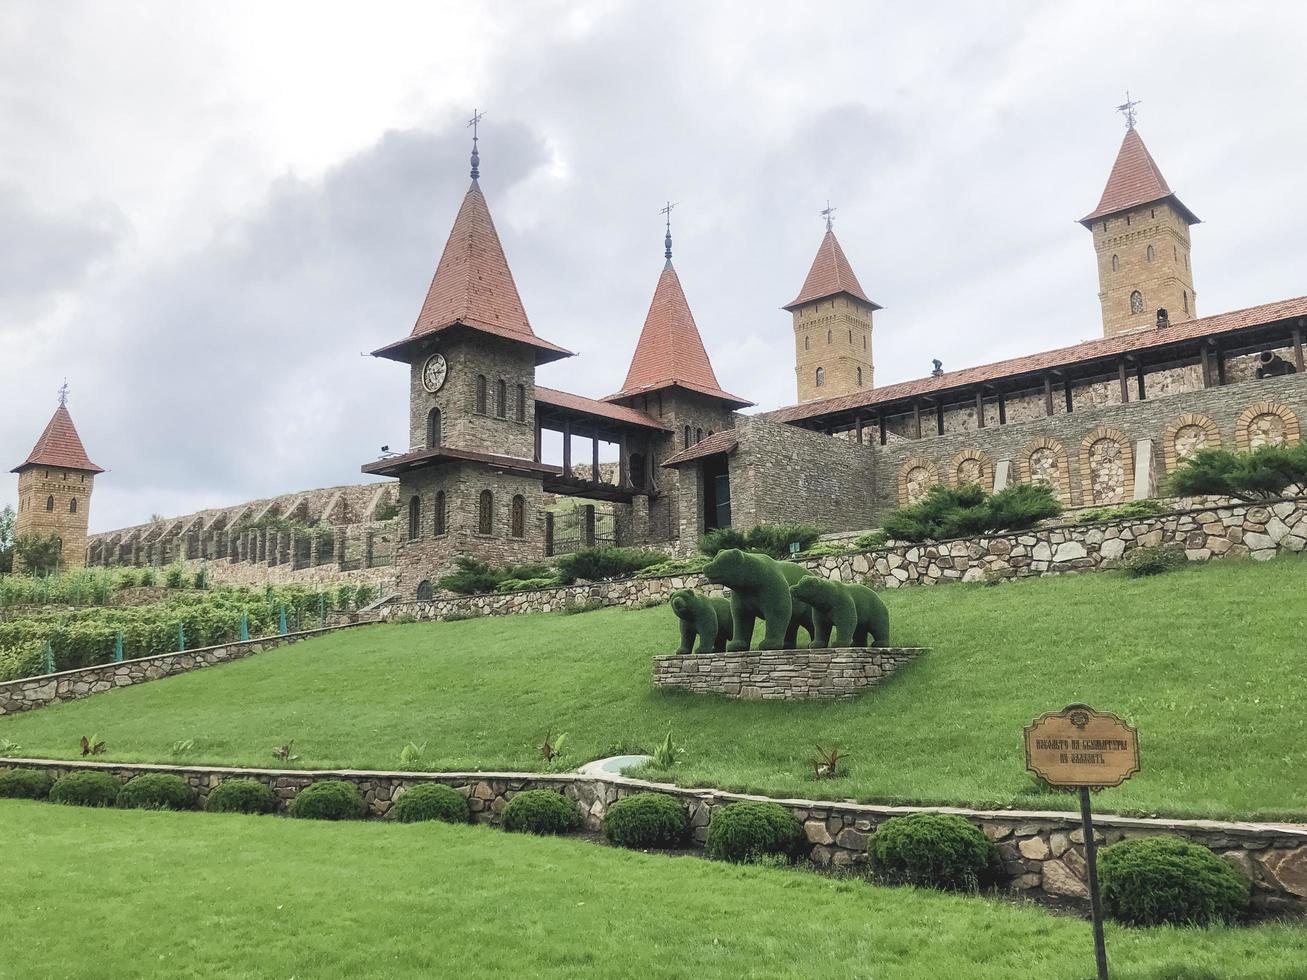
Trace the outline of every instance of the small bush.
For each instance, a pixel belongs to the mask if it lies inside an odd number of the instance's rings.
[[[299,792],[293,800],[288,811],[291,817],[310,819],[333,820],[363,819],[367,811],[367,806],[357,787],[350,783],[339,780],[322,780],[312,784]]]
[[[801,556],[805,558],[813,557],[840,556],[851,553],[855,550],[851,542],[847,541],[831,542],[823,542],[819,541],[804,551]]]
[[[1237,453],[1218,449],[1202,449],[1182,463],[1169,479],[1169,492],[1179,496],[1224,496],[1248,500],[1271,499],[1282,495],[1291,488],[1307,486],[1307,442],[1292,446],[1277,446],[1265,445],[1248,452]]]
[[[551,576],[547,577],[521,579],[513,578],[500,581],[495,588],[496,592],[503,593],[550,588],[560,584],[556,577]]]
[[[870,841],[869,850],[872,865],[879,877],[888,882],[947,889],[975,890],[985,881],[993,864],[995,855],[993,846],[980,830],[957,815],[922,812],[889,819],[876,830]]]
[[[378,598],[377,590],[374,586],[367,584],[361,584],[356,589],[354,595],[354,600],[356,608],[361,610]]]
[[[121,789],[115,802],[118,807],[126,809],[187,810],[194,806],[195,793],[183,778],[177,775],[161,773],[148,773],[131,778]]]
[[[647,792],[635,794],[618,800],[609,807],[603,822],[603,833],[611,843],[630,848],[675,847],[684,841],[688,827],[688,816],[685,807],[674,797],[660,793]]]
[[[49,772],[30,769],[9,769],[0,772],[0,798],[43,800],[48,798],[54,781]]]
[[[864,534],[855,539],[854,546],[859,550],[876,550],[884,547],[888,541],[888,536],[884,530],[876,530]]]
[[[710,559],[705,553],[681,558],[668,559],[646,567],[636,573],[636,578],[648,578],[666,576],[691,574],[699,572],[706,566]]]
[[[170,589],[179,589],[184,587],[186,583],[186,576],[182,567],[178,565],[169,566],[165,574],[165,586]]]
[[[1139,547],[1126,555],[1120,562],[1120,567],[1131,577],[1141,577],[1159,574],[1174,570],[1184,565],[1186,560],[1183,548],[1177,545]]]
[[[913,504],[897,508],[886,516],[884,529],[890,538],[905,541],[939,540],[1007,530],[1018,530],[1030,527],[1045,519],[1058,516],[1062,508],[1051,487],[1042,483],[1013,484],[996,493],[990,494],[977,484],[964,485],[956,488],[941,484],[931,487],[925,497]]]
[[[503,582],[545,579],[554,580],[554,570],[547,564],[538,562],[514,563],[502,566],[493,566],[486,562],[465,556],[456,557],[456,571],[439,579],[438,583],[443,589],[462,595],[483,594],[497,592]]]
[[[278,800],[272,789],[263,783],[253,779],[241,778],[226,779],[210,792],[205,803],[205,811],[227,813],[266,814],[276,813],[278,807]]]
[[[735,862],[750,862],[771,855],[792,859],[800,853],[805,842],[802,826],[789,810],[778,804],[768,802],[740,801],[718,809],[713,813],[707,834],[706,851],[709,857]]]
[[[798,543],[800,553],[810,548],[816,543],[822,532],[815,524],[790,524],[758,525],[744,532],[734,528],[719,528],[701,535],[698,542],[699,550],[711,558],[722,550],[733,549],[758,551],[778,560],[791,558],[791,544]]]
[[[574,802],[561,794],[548,790],[529,790],[517,794],[508,803],[503,812],[503,828],[509,831],[543,834],[562,834],[576,829],[580,823],[580,815]]]
[[[1099,866],[1103,904],[1107,914],[1127,924],[1145,926],[1169,924],[1198,926],[1235,920],[1243,913],[1249,898],[1249,884],[1234,868],[1207,848],[1176,837],[1152,837],[1120,842],[1102,851]]]
[[[395,819],[403,823],[437,820],[450,823],[467,823],[470,819],[470,810],[467,798],[451,787],[441,784],[424,784],[409,789],[400,796],[393,809]]]
[[[114,805],[123,786],[116,777],[106,772],[84,771],[70,773],[57,779],[50,790],[49,798],[53,802],[65,804],[95,807],[109,807]]]
[[[1159,501],[1152,499],[1142,499],[1111,507],[1092,508],[1079,512],[1075,517],[1076,523],[1084,523],[1145,518],[1159,515],[1167,511],[1167,507]]]
[[[579,580],[594,581],[630,577],[640,570],[666,560],[666,554],[659,551],[608,546],[580,549],[557,559],[559,581],[566,586]]]

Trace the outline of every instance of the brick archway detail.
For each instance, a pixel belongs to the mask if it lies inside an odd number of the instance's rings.
[[[914,497],[910,496],[912,490],[910,477],[915,471],[924,470],[925,488],[936,485],[940,482],[937,468],[933,460],[923,456],[913,456],[904,461],[899,470],[898,477],[898,497],[901,505],[909,505],[921,496]]]
[[[1286,406],[1276,402],[1260,402],[1249,406],[1239,416],[1236,429],[1236,448],[1243,453],[1257,447],[1253,446],[1253,423],[1263,416],[1276,416],[1281,420],[1283,427],[1284,445],[1296,445],[1300,439],[1300,423],[1294,412]]]
[[[965,482],[978,482],[986,491],[992,491],[994,478],[994,464],[992,458],[983,450],[973,447],[961,450],[951,460],[949,464],[948,475],[949,484],[954,487],[961,486]],[[979,465],[979,478],[974,481],[963,481],[960,471],[964,463],[973,462]]]
[[[1019,477],[1021,482],[1030,483],[1036,482],[1036,474],[1034,460],[1037,455],[1046,455],[1040,451],[1051,453],[1056,475],[1056,480],[1053,485],[1057,495],[1063,506],[1070,506],[1071,502],[1068,454],[1064,445],[1051,437],[1038,437],[1024,447],[1019,457]]]
[[[1167,473],[1173,473],[1182,461],[1177,440],[1181,432],[1192,427],[1197,427],[1204,434],[1201,449],[1220,449],[1222,444],[1221,434],[1217,425],[1210,417],[1196,413],[1185,413],[1171,421],[1165,431],[1163,446],[1165,468]]]
[[[1133,499],[1134,482],[1133,444],[1121,430],[1108,426],[1098,426],[1084,437],[1081,443],[1080,452],[1080,469],[1082,502],[1086,505],[1104,504],[1109,502],[1095,500],[1093,471],[1091,453],[1094,446],[1106,440],[1116,444],[1122,470],[1121,493],[1120,500],[1111,503],[1122,503]]]

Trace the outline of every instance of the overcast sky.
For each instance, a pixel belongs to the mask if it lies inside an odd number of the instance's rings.
[[[820,3],[329,3],[5,2],[0,9],[0,454],[5,470],[25,458],[69,378],[72,411],[92,459],[110,471],[98,481],[91,517],[93,531],[289,491],[362,480],[358,465],[408,441],[405,368],[359,355],[409,334],[467,182],[468,115],[482,108],[482,182],[535,332],[582,355],[541,369],[539,382],[597,397],[619,388],[662,263],[661,206],[673,199],[676,264],[722,386],[769,408],[794,401],[793,339],[785,304],[800,287],[823,231],[818,211],[831,199],[842,244],[868,294],[886,308],[874,317],[877,383],[925,375],[934,356],[953,369],[1101,335],[1091,236],[1074,221],[1095,206],[1124,131],[1115,107],[1128,88],[1141,102],[1138,127],[1172,187],[1205,222],[1193,231],[1198,312],[1207,314],[1307,293],[1305,6],[1286,3]],[[5,478],[0,503],[15,500],[16,478]]]

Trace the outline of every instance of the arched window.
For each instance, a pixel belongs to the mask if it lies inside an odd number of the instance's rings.
[[[809,340],[810,340],[809,336],[805,335],[804,340],[804,349],[807,350],[809,349]]]
[[[703,432],[702,428],[697,428],[695,431],[695,440],[696,444],[703,440]]]
[[[475,411],[480,414],[487,414],[487,378],[483,375],[478,375],[476,379],[475,400]]]
[[[1130,294],[1130,306],[1132,314],[1138,314],[1143,312],[1144,306],[1143,298],[1140,291],[1136,290]]]
[[[1119,259],[1118,255],[1111,255],[1111,267],[1113,272],[1119,271]]]
[[[418,585],[416,591],[416,597],[418,601],[430,601],[433,597],[433,587],[430,580],[423,580]]]
[[[1149,244],[1146,250],[1146,260],[1151,263],[1155,258],[1155,249],[1153,245]]]
[[[426,440],[427,448],[435,448],[440,446],[442,437],[441,412],[439,408],[432,408],[427,417]]]
[[[818,388],[824,385],[824,369],[821,367],[817,367],[815,374],[815,384]]]
[[[435,496],[434,527],[434,534],[438,536],[443,535],[447,532],[447,498],[444,490],[439,490]]]
[[[480,534],[489,535],[493,533],[493,493],[488,489],[481,492],[479,501],[478,530]]]
[[[495,415],[501,418],[505,418],[507,414],[507,389],[505,381],[501,379],[497,381],[495,395]]]
[[[860,366],[856,370],[857,380],[857,384],[860,388],[863,383],[863,372]]]
[[[852,335],[852,331],[850,328],[848,331],[848,341],[851,345],[853,340]]]
[[[516,495],[512,498],[511,507],[511,537],[520,538],[525,537],[525,498],[521,495]]]
[[[828,329],[827,334],[827,340],[828,346],[832,341],[832,331]]]
[[[47,497],[46,510],[49,511],[54,511],[54,499],[52,495]]]
[[[408,529],[408,536],[410,540],[415,540],[419,537],[420,531],[420,497],[415,495],[410,498],[409,506]]]
[[[864,350],[867,350],[868,339],[866,335],[863,335],[862,340],[862,345]]]
[[[69,505],[69,512],[73,514],[77,514],[78,504],[76,498],[71,498]]]
[[[526,390],[523,384],[516,385],[516,394],[515,417],[518,422],[525,422],[526,418]]]
[[[1185,314],[1189,313],[1189,300],[1187,290],[1182,290],[1183,307]]]
[[[691,443],[691,426],[685,425],[683,432],[683,448],[688,449]]]

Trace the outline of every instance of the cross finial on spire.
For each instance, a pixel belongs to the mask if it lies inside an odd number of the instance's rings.
[[[826,208],[819,212],[825,219],[827,231],[831,231],[833,227],[833,215],[837,208],[832,207],[828,199],[826,203]]]
[[[668,201],[665,207],[659,211],[666,216],[665,249],[665,258],[669,263],[672,258],[672,240],[670,228],[670,215],[676,204]]]
[[[1125,117],[1128,130],[1134,130],[1137,113],[1135,107],[1140,104],[1142,100],[1132,100],[1127,89],[1126,96],[1126,101],[1122,104],[1116,107],[1116,111],[1121,112]]]
[[[475,182],[479,177],[478,127],[479,122],[485,115],[478,110],[474,109],[474,113],[472,118],[468,120],[467,126],[473,128],[473,145],[471,155],[471,177]]]
[[[69,387],[66,377],[59,391],[59,402],[61,407],[66,407],[69,391]]]

